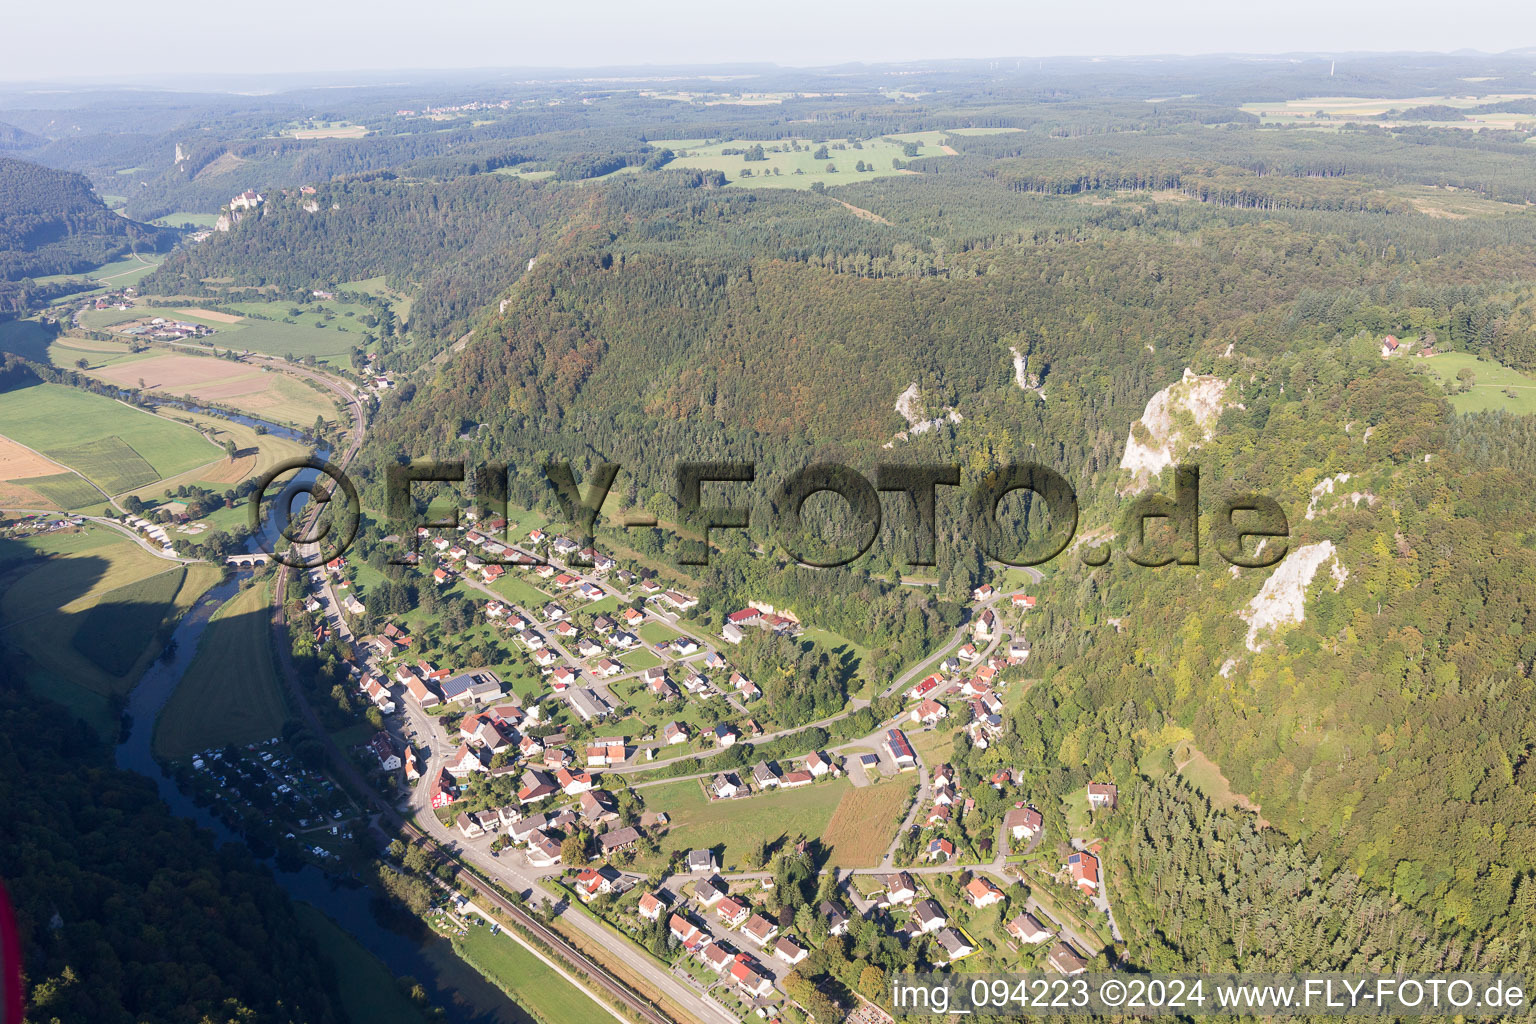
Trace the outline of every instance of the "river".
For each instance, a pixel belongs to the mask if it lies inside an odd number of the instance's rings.
[[[420,942],[378,924],[371,907],[375,892],[358,883],[342,883],[312,866],[285,873],[268,861],[276,880],[292,897],[317,907],[385,964],[397,977],[410,975],[420,982],[449,1024],[534,1024],[531,1017],[454,953],[449,942],[432,934]],[[196,655],[198,643],[214,612],[239,591],[239,577],[210,588],[183,618],[173,633],[174,655],[168,660],[155,660],[130,694],[127,712],[131,725],[116,749],[117,765],[153,779],[161,796],[175,814],[195,821],[221,842],[245,846],[243,838],[226,826],[211,810],[197,806],[162,771],[151,750],[154,724]],[[286,513],[290,502],[279,499],[273,508]],[[292,433],[273,424],[263,424],[273,432]],[[204,414],[225,415],[212,410],[197,410]]]

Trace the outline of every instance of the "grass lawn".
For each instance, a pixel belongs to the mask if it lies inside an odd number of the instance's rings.
[[[1091,822],[1086,799],[1087,790],[1085,786],[1066,795],[1063,799],[1062,810],[1070,836],[1078,838],[1086,838]]]
[[[195,658],[155,725],[154,747],[158,757],[177,758],[230,743],[244,744],[278,735],[287,713],[270,645],[268,597],[266,584],[245,588],[217,611],[203,635]]]
[[[653,652],[640,647],[621,656],[617,659],[633,671],[642,671],[662,664],[662,659]]]
[[[176,211],[151,221],[151,223],[162,226],[183,227],[189,224],[197,228],[212,228],[220,218],[218,213],[201,213],[185,211]]]
[[[491,589],[508,601],[532,612],[536,612],[552,599],[550,595],[536,587],[520,574],[519,570],[513,569],[490,585]]]
[[[943,133],[938,131],[858,141],[827,140],[824,155],[816,156],[822,145],[806,138],[762,144],[765,160],[747,161],[742,151],[726,155],[723,150],[749,151],[756,143],[749,141],[728,141],[700,144],[695,140],[664,141],[653,143],[659,148],[670,148],[681,154],[669,166],[723,171],[730,183],[752,187],[809,189],[818,180],[828,187],[907,173],[894,167],[892,161],[945,155],[941,142]],[[918,147],[913,157],[906,156],[905,143]],[[861,160],[868,170],[855,170]],[[750,171],[750,176],[742,177],[743,171]]]
[[[48,348],[54,333],[53,329],[36,320],[16,320],[0,323],[0,351],[11,353],[33,361],[46,364],[48,360]]]
[[[215,416],[198,414],[176,409],[165,409],[160,415],[161,419],[199,430],[218,444],[233,440],[238,456],[233,462],[224,456],[215,462],[157,482],[134,489],[133,493],[147,502],[158,502],[167,489],[173,490],[182,484],[197,484],[220,494],[246,479],[259,476],[282,461],[306,456],[311,452],[307,445],[272,434],[258,434],[254,428]],[[249,510],[242,501],[232,512],[240,522],[248,523]]]
[[[895,834],[910,803],[916,779],[906,775],[861,788],[848,788],[839,802],[822,836],[822,842],[831,848],[830,865],[836,867],[870,867],[879,863]]]
[[[113,494],[162,478],[171,477],[222,459],[223,453],[194,429],[102,396],[56,384],[44,383],[8,392],[0,406],[0,432],[70,467]]]
[[[655,620],[649,620],[639,628],[637,635],[648,644],[653,644],[672,641],[681,635],[679,632]]]
[[[672,851],[715,846],[725,840],[722,869],[742,869],[741,856],[758,840],[771,844],[782,838],[802,834],[810,838],[827,837],[828,825],[842,799],[853,789],[846,778],[789,791],[771,791],[747,798],[708,801],[698,780],[686,780],[642,790],[649,810],[667,812],[672,824],[661,840],[663,858]]]
[[[1472,389],[1464,393],[1451,395],[1450,402],[1458,413],[1466,413],[1503,410],[1516,415],[1536,414],[1536,379],[1500,364],[1464,352],[1446,352],[1424,359],[1413,358],[1414,363],[1430,371],[1449,392],[1458,386],[1458,373],[1469,369],[1474,376]]]
[[[122,627],[114,616],[94,611],[99,604],[120,601],[119,605],[159,599],[159,608],[135,609],[130,620],[135,625],[179,618],[204,591],[218,581],[219,571],[211,566],[191,565],[175,591],[168,589],[172,578],[146,583],[166,574],[171,564],[150,554],[131,541],[106,527],[87,526],[81,532],[44,538],[25,547],[54,556],[8,579],[0,589],[0,627],[6,642],[28,654],[41,692],[51,694],[57,682],[102,696],[128,691],[160,649],[153,630],[136,634]],[[119,675],[106,670],[102,664],[125,668]],[[130,651],[135,634],[140,642],[137,650]]]
[[[531,1010],[547,1024],[583,1024],[607,1018],[608,1014],[586,993],[562,977],[525,947],[505,934],[491,935],[488,927],[471,927],[463,938],[454,938],[455,951],[492,983],[503,990],[517,1002]],[[370,1018],[375,1021],[391,1018]]]
[[[295,911],[301,925],[315,940],[337,981],[342,1007],[352,1024],[379,1021],[400,1022],[404,1024],[425,1024],[426,1017],[404,994],[390,970],[349,934],[335,924],[319,910],[308,904],[300,902],[295,904]]]
[[[108,593],[86,613],[72,641],[72,647],[110,676],[122,676],[131,670],[145,647],[146,638],[152,637],[163,622],[186,578],[186,567],[178,565],[161,573],[118,588]]]
[[[906,733],[915,751],[924,763],[931,766],[949,761],[953,757],[954,741],[962,727],[957,725],[951,728],[929,729],[907,729]]]

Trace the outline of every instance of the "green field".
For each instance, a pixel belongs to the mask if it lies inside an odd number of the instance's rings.
[[[682,634],[655,620],[649,620],[639,627],[637,635],[648,644],[668,642],[675,639]]]
[[[1501,410],[1517,415],[1536,414],[1536,378],[1488,360],[1464,352],[1448,352],[1413,361],[1429,371],[1450,392],[1459,387],[1458,374],[1467,369],[1474,375],[1471,390],[1450,396],[1450,402],[1458,413],[1468,413]]]
[[[786,836],[825,837],[836,807],[853,788],[846,778],[789,791],[770,791],[747,798],[713,801],[708,800],[698,779],[639,789],[649,809],[667,812],[672,824],[660,841],[664,858],[672,851],[715,846],[724,841],[725,849],[721,864],[724,870],[743,868],[741,857],[756,840],[771,844]]]
[[[624,664],[630,671],[642,671],[662,664],[662,659],[655,653],[646,649],[638,648],[619,656],[617,660]]]
[[[28,655],[29,681],[37,691],[71,704],[70,693],[76,689],[100,696],[126,692],[161,648],[153,628],[143,629],[142,623],[179,617],[220,575],[212,565],[187,566],[181,585],[172,592],[168,583],[182,571],[167,572],[169,564],[108,527],[89,525],[81,530],[39,537],[22,544],[6,542],[6,551],[21,554],[43,552],[51,558],[5,577],[0,589],[0,629],[7,644]],[[135,630],[115,621],[113,615],[95,610],[104,602],[137,603],[161,600],[159,608],[134,611]],[[97,648],[111,648],[111,654],[83,654]],[[131,650],[136,635],[139,646]],[[108,667],[124,667],[116,673]]]
[[[295,902],[295,912],[301,925],[314,939],[337,982],[341,1004],[351,1024],[370,1024],[377,1021],[399,1022],[403,1024],[424,1024],[426,1017],[408,998],[389,969],[349,934],[335,924],[321,911],[306,903]]]
[[[124,676],[136,663],[148,639],[152,638],[165,620],[186,577],[186,567],[178,566],[154,576],[141,580],[109,592],[87,612],[72,640],[73,648],[110,676]]]
[[[180,227],[190,224],[197,228],[212,228],[218,220],[220,215],[216,213],[200,213],[184,211],[177,211],[156,219],[150,223],[163,226]]]
[[[15,320],[0,323],[0,352],[8,352],[38,363],[48,364],[48,348],[54,333],[53,329],[36,320]]]
[[[287,712],[271,648],[267,586],[259,585],[244,589],[217,611],[203,634],[198,651],[177,689],[161,713],[153,736],[156,755],[168,758],[186,757],[210,747],[253,742],[278,735]]]
[[[367,307],[332,300],[302,304],[188,299],[184,300],[160,300],[164,305],[139,304],[128,310],[90,310],[80,316],[82,328],[106,332],[113,326],[146,317],[162,317],[210,326],[217,332],[205,340],[210,348],[254,352],[281,357],[313,357],[320,361],[346,361],[351,348],[366,346],[366,329],[359,319]],[[247,318],[233,324],[182,311],[200,308],[200,303],[216,305]],[[292,308],[301,310],[298,315],[290,315]]]
[[[893,166],[893,161],[947,155],[942,147],[943,131],[930,131],[854,141],[828,140],[822,144],[805,138],[763,144],[764,160],[746,161],[742,153],[724,154],[723,150],[749,150],[757,143],[741,140],[701,143],[697,140],[655,141],[656,148],[670,148],[679,154],[668,166],[722,171],[731,183],[749,187],[809,189],[817,181],[829,187],[906,173]],[[905,156],[905,143],[917,145],[916,156]],[[828,152],[819,159],[815,154],[825,145]],[[855,169],[861,160],[867,168],[864,172]],[[751,171],[750,176],[742,176],[742,171]]]
[[[491,590],[502,596],[505,600],[535,613],[551,600],[550,596],[533,585],[521,575],[521,570],[513,568],[489,586]]]
[[[453,946],[460,956],[521,1005],[532,1011],[547,1024],[584,1024],[609,1017],[590,996],[562,977],[526,948],[505,934],[491,935],[488,927],[471,927],[463,938],[454,938]]]
[[[66,510],[81,509],[106,501],[101,491],[76,473],[70,472],[39,477],[18,479],[13,482],[39,493],[60,509]]]
[[[110,493],[118,493],[154,480],[174,476],[222,458],[222,452],[194,429],[102,396],[46,382],[7,393],[0,405],[0,433],[75,469]],[[81,460],[79,464],[70,461],[72,456]]]

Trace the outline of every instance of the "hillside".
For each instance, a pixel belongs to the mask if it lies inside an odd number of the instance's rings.
[[[0,158],[0,284],[28,278],[82,272],[133,251],[165,251],[174,240],[176,233],[128,220],[108,210],[84,175],[52,169],[10,158]]]

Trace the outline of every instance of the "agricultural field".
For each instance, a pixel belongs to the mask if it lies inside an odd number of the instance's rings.
[[[198,429],[220,447],[230,440],[236,447],[236,457],[232,460],[226,457],[178,475],[135,489],[132,493],[149,503],[158,501],[168,489],[173,491],[182,484],[196,485],[217,491],[222,491],[251,477],[260,475],[283,460],[307,456],[310,450],[305,444],[272,434],[259,434],[251,427],[215,416],[165,408],[159,418]]]
[[[1414,358],[1414,362],[1432,373],[1451,395],[1449,400],[1458,413],[1467,413],[1502,410],[1516,415],[1536,414],[1536,379],[1495,362],[1462,352],[1446,352],[1423,359]],[[1454,394],[1460,384],[1459,375],[1464,371],[1470,371],[1472,378],[1470,390]]]
[[[37,363],[47,363],[49,345],[55,331],[37,320],[14,320],[0,323],[0,352],[8,352]]]
[[[894,168],[893,161],[954,154],[942,141],[945,132],[931,131],[854,141],[832,140],[820,144],[810,139],[783,140],[762,144],[764,160],[747,161],[742,152],[723,152],[750,150],[758,143],[740,140],[727,141],[675,140],[654,142],[656,148],[670,148],[679,154],[668,166],[722,171],[731,183],[749,187],[809,189],[814,182],[832,186],[911,172]],[[855,168],[860,161],[868,168],[861,172]],[[912,156],[907,154],[907,145],[915,146]],[[827,153],[817,157],[824,144]]]
[[[845,796],[853,790],[847,778],[789,791],[771,791],[746,798],[709,801],[699,780],[687,780],[640,790],[649,808],[667,812],[671,819],[670,829],[660,838],[664,857],[672,851],[717,846],[724,840],[725,848],[721,863],[724,870],[742,869],[741,858],[749,846],[758,841],[771,844],[787,836],[827,837],[829,821]]]
[[[225,459],[219,448],[189,427],[108,398],[46,382],[9,392],[0,407],[0,434],[75,471],[108,494],[118,494]],[[45,476],[16,479],[16,484],[48,494],[52,480]]]
[[[26,655],[33,670],[29,681],[34,689],[75,708],[105,709],[105,698],[129,690],[161,647],[155,631],[161,622],[179,618],[219,577],[218,569],[202,564],[177,569],[108,527],[88,525],[77,532],[43,536],[23,545],[6,545],[49,555],[45,561],[11,570],[0,589],[0,634]],[[95,713],[82,715],[99,726]],[[113,613],[97,611],[98,606],[112,607]]]
[[[204,229],[212,228],[218,220],[220,215],[216,213],[203,213],[187,211],[176,211],[158,218],[150,222],[156,226],[183,227],[190,225],[195,228]]]
[[[863,787],[846,789],[822,835],[822,842],[831,849],[829,864],[834,867],[871,867],[879,863],[893,838],[911,801],[915,781],[909,774]]]
[[[229,315],[199,308],[193,300],[172,300],[165,305],[141,303],[128,310],[89,310],[79,316],[82,328],[109,333],[113,327],[146,318],[160,317],[200,324],[213,328],[217,333],[200,341],[211,349],[258,353],[281,357],[314,357],[317,361],[347,363],[351,349],[367,345],[366,329],[358,319],[364,307],[346,303],[307,303],[299,307],[285,303],[250,302],[214,303],[237,311],[238,320]]]
[[[196,655],[155,725],[154,748],[157,756],[175,759],[212,747],[253,742],[278,735],[287,713],[271,648],[267,585],[261,584],[244,589],[215,613],[202,637]]]
[[[1352,121],[1370,120],[1390,124],[1422,124],[1442,127],[1512,129],[1519,123],[1531,121],[1531,115],[1505,112],[1496,112],[1465,115],[1463,119],[1431,120],[1392,117],[1393,112],[1404,112],[1423,107],[1439,107],[1467,109],[1507,100],[1531,99],[1533,94],[1476,95],[1457,96],[1443,95],[1393,99],[1338,96],[1246,103],[1240,108],[1259,116],[1265,124],[1327,127]]]
[[[77,475],[42,455],[8,438],[0,437],[0,507],[61,510],[103,500],[101,493]]]
[[[488,979],[547,1024],[585,1024],[608,1016],[591,997],[561,976],[526,948],[505,934],[492,935],[488,927],[472,926],[464,937],[454,939],[453,945],[458,954]]]
[[[60,341],[49,352],[55,360],[72,356],[91,361],[84,371],[91,376],[125,388],[138,387],[147,394],[191,398],[198,401],[231,407],[263,419],[302,428],[312,427],[317,417],[332,423],[338,414],[330,398],[292,376],[246,363],[158,349],[132,356],[124,350],[99,355],[78,350],[71,341]]]

